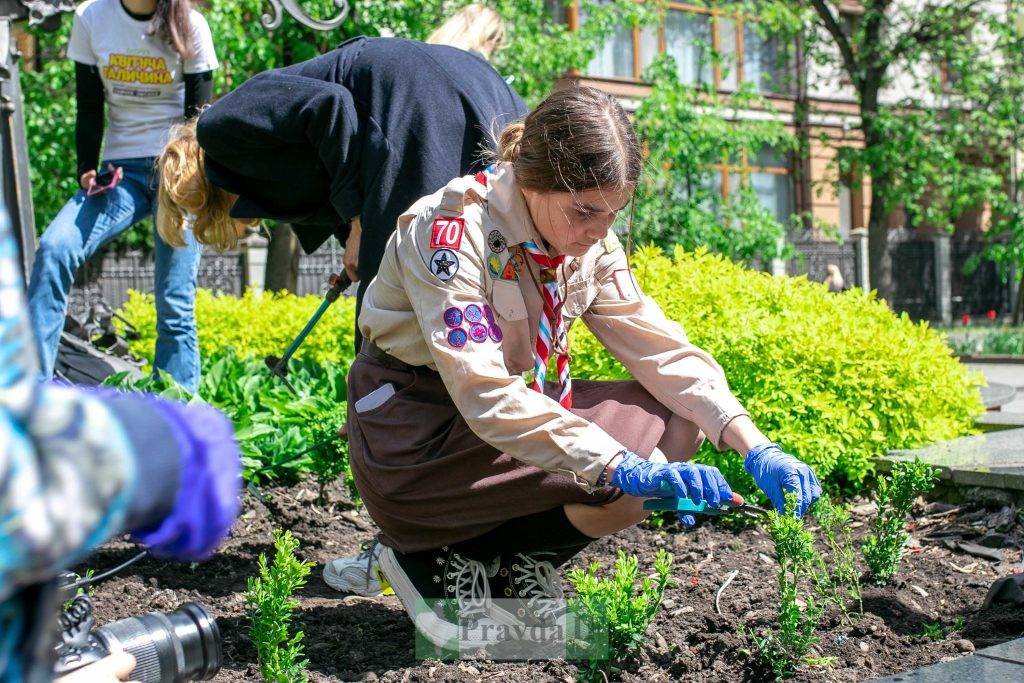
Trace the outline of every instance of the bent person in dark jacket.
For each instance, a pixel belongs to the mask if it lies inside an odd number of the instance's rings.
[[[366,287],[376,274],[387,241],[401,213],[417,199],[440,188],[453,177],[482,170],[485,150],[495,148],[492,132],[527,113],[523,101],[477,51],[394,38],[355,38],[326,54],[303,63],[258,74],[202,112],[195,125],[178,127],[161,157],[160,234],[171,244],[179,243],[188,218],[197,241],[221,248],[233,247],[243,226],[265,218],[291,223],[304,250],[310,254],[333,234],[346,244],[346,252],[359,252],[357,265],[347,253],[346,263],[360,282],[358,307]]]

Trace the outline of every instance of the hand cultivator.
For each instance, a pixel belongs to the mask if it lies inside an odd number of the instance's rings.
[[[332,273],[328,280],[329,287],[321,304],[287,349],[281,358],[271,354],[265,357],[264,361],[271,373],[280,378],[293,393],[298,395],[297,391],[287,378],[288,372],[288,362],[325,313],[328,307],[338,299],[344,290],[351,286],[352,281],[345,272],[339,274]]]

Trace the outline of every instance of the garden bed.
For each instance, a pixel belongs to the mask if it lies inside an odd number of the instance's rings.
[[[311,681],[380,680],[384,681],[575,680],[576,666],[562,661],[519,663],[417,661],[414,656],[413,628],[395,596],[370,599],[336,594],[319,578],[323,563],[338,556],[358,552],[359,543],[372,537],[373,526],[368,517],[353,510],[341,486],[332,487],[330,507],[315,506],[315,486],[265,490],[265,503],[248,494],[233,536],[214,559],[196,567],[146,559],[97,587],[94,597],[99,622],[154,610],[169,610],[190,599],[208,606],[218,619],[224,639],[225,666],[215,681],[257,681],[259,676],[255,650],[249,640],[244,597],[247,577],[255,573],[258,553],[272,554],[272,529],[289,528],[301,543],[299,556],[318,562],[306,586],[299,591],[295,626],[304,631]],[[1003,609],[979,610],[990,583],[1020,565],[1024,532],[1014,511],[964,507],[953,511],[935,505],[918,511],[909,551],[894,587],[864,590],[864,616],[852,627],[840,625],[834,609],[826,615],[815,657],[835,659],[827,666],[801,668],[797,681],[858,681],[926,665],[1024,634],[1024,611]],[[759,681],[769,677],[752,663],[750,640],[736,631],[740,623],[753,630],[772,621],[777,600],[772,542],[764,531],[705,524],[686,534],[638,527],[592,545],[571,564],[579,567],[595,559],[610,568],[618,548],[639,555],[641,573],[653,572],[655,550],[665,548],[675,555],[673,574],[676,584],[665,592],[665,601],[648,634],[647,643],[622,680]],[[942,534],[976,541],[997,526],[1006,537],[1003,564],[947,549]],[[126,542],[112,542],[91,557],[87,566],[102,570],[130,557],[137,549]],[[733,569],[740,572],[721,597],[722,616],[715,614],[714,599],[719,586]],[[869,506],[855,508],[855,537],[863,533]]]

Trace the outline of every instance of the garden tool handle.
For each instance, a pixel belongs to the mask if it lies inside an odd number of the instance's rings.
[[[647,499],[642,506],[644,510],[669,510],[684,513],[717,515],[729,512],[744,505],[745,501],[740,494],[733,492],[732,498],[727,504],[717,508],[711,508],[705,499],[698,503],[689,498],[680,498],[675,496],[675,489],[665,481],[660,486],[661,491],[666,493],[666,497]]]

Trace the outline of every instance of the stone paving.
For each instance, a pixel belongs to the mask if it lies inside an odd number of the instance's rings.
[[[872,683],[960,683],[1017,682],[1024,681],[1024,638],[979,650],[972,655],[946,662],[942,662],[910,672],[903,673],[876,680]]]
[[[1013,387],[1018,390],[1013,400],[1001,406],[1003,411],[1024,413],[1024,363],[985,363],[970,362],[965,364],[972,370],[981,372],[990,383],[996,383]]]
[[[941,478],[950,480],[955,484],[967,486],[981,486],[1024,491],[1024,413],[989,413],[978,421],[983,425],[997,427],[1010,427],[973,436],[963,437],[917,449],[891,451],[888,455],[878,461],[879,469],[886,470],[891,460],[911,460],[916,457],[941,469]]]

